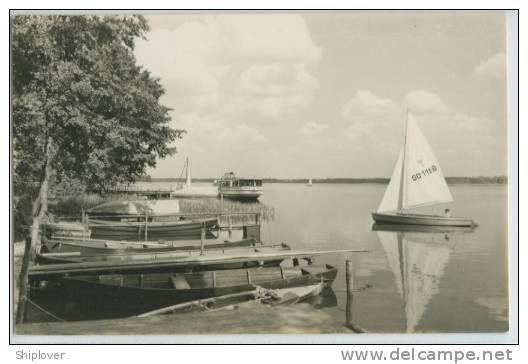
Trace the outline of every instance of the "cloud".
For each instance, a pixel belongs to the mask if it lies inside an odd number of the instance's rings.
[[[299,129],[299,133],[305,137],[307,138],[311,138],[327,130],[328,130],[328,125],[310,121],[305,124]]]
[[[401,101],[377,96],[373,92],[365,90],[358,91],[353,97],[342,105],[341,111],[344,121],[348,122],[341,132],[341,140],[347,141],[357,151],[369,151],[365,158],[376,160],[392,160],[400,148],[403,141],[403,137],[405,121],[405,108],[409,107],[414,114],[421,128],[434,149],[440,160],[450,160],[449,166],[456,168],[465,168],[465,173],[469,175],[476,174],[477,167],[474,163],[470,169],[464,159],[456,156],[470,156],[471,159],[478,158],[484,161],[494,161],[493,151],[500,147],[496,145],[497,135],[505,132],[498,123],[489,118],[472,115],[453,109],[438,95],[431,91],[421,89],[408,91]],[[388,175],[391,167],[387,166]]]
[[[394,112],[398,106],[396,104],[392,99],[379,97],[375,95],[370,91],[366,90],[358,90],[353,98],[342,105],[341,110],[341,115],[346,119],[351,119],[355,117],[367,115],[374,116],[385,115]]]
[[[500,78],[504,76],[506,72],[506,54],[503,52],[499,52],[486,60],[477,65],[473,71],[473,76],[482,77]]]
[[[296,82],[305,81],[313,83],[313,77],[306,72],[306,65],[317,63],[321,57],[322,51],[316,46],[302,17],[292,14],[245,15],[228,15],[206,16],[199,20],[188,20],[173,30],[165,29],[156,29],[148,33],[146,42],[141,40],[137,42],[135,53],[138,60],[160,78],[171,94],[202,94],[219,92],[227,95],[239,86],[236,81],[245,82],[248,73],[254,77],[260,72],[259,83],[265,83],[268,88],[276,87],[276,91],[290,92],[288,87],[296,87]],[[256,90],[249,88],[250,93]],[[239,87],[238,92],[244,90]]]
[[[442,99],[435,93],[424,90],[412,90],[407,93],[404,98],[404,104],[411,112],[434,113],[444,113],[449,111],[448,107]]]
[[[341,114],[344,120],[348,121],[351,124],[344,130],[342,135],[347,139],[353,141],[360,139],[371,139],[376,135],[380,135],[386,132],[387,129],[395,129],[397,120],[403,115],[403,109],[397,102],[389,98],[380,97],[368,90],[358,90],[353,98],[344,103],[341,108]]]
[[[266,117],[279,118],[281,115],[293,113],[300,109],[304,109],[312,99],[318,85],[318,80],[308,73],[305,66],[301,64],[279,63],[259,64],[248,67],[241,72],[236,89],[237,96],[230,105],[231,109],[239,108],[241,110],[256,112]]]

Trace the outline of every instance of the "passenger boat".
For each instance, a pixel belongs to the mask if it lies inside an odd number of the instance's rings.
[[[201,249],[200,242],[195,240],[191,241],[150,242],[139,242],[121,241],[98,239],[92,239],[58,238],[50,239],[43,237],[42,244],[41,253],[72,253],[76,252],[84,256],[96,255],[117,254],[124,253],[128,254],[141,253],[149,253],[178,251],[197,250]],[[252,246],[258,244],[253,238],[236,241],[208,244],[204,244],[204,250],[215,249],[226,249],[239,247]]]
[[[451,217],[448,209],[444,215],[428,215],[409,212],[407,210],[419,207],[436,205],[453,201],[453,199],[439,164],[430,146],[418,126],[412,114],[407,112],[406,126],[404,143],[389,183],[378,209],[372,216],[376,222],[395,224],[450,226],[476,226],[475,222],[471,218],[461,217]]]
[[[250,199],[256,200],[264,193],[262,179],[249,178],[237,178],[233,172],[223,174],[225,175],[217,181],[218,191],[220,197],[235,199]]]
[[[213,186],[200,186],[192,185],[191,168],[191,164],[189,158],[186,158],[186,162],[184,167],[186,179],[185,183],[177,189],[171,192],[171,198],[216,198],[218,195],[218,190]]]
[[[130,274],[92,275],[61,278],[59,284],[64,293],[65,298],[92,304],[92,309],[106,307],[120,307],[122,316],[128,316],[184,302],[249,291],[253,291],[256,286],[268,289],[283,289],[293,287],[311,286],[322,282],[324,286],[330,286],[337,275],[337,269],[329,265],[319,266],[311,265],[300,267],[264,267],[241,269],[217,270],[187,273],[176,272],[145,274]]]

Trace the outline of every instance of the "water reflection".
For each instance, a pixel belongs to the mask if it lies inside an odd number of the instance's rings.
[[[452,248],[446,244],[450,239],[451,234],[467,233],[472,232],[472,228],[447,227],[435,226],[392,225],[375,223],[371,228],[376,232],[386,256],[390,269],[394,275],[396,287],[402,301],[406,324],[406,332],[411,333],[415,331],[433,297],[439,293],[439,285],[451,256]],[[433,239],[433,235],[444,237],[440,241]]]

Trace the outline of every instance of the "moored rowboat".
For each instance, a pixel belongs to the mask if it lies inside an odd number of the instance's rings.
[[[137,242],[119,241],[99,239],[75,239],[59,238],[51,239],[43,238],[41,253],[66,253],[77,252],[84,256],[113,254],[128,253],[126,254],[143,253],[151,253],[190,250],[198,250],[201,248],[199,242],[194,241],[162,242],[158,243],[152,242]],[[238,241],[209,244],[204,244],[204,249],[226,249],[238,247],[252,246],[256,244],[255,239],[244,239]]]
[[[67,277],[62,278],[59,283],[60,289],[64,296],[74,304],[90,305],[93,311],[103,311],[107,308],[111,309],[119,308],[115,314],[120,315],[114,317],[123,317],[140,314],[148,311],[180,303],[243,292],[254,291],[256,286],[268,289],[283,289],[293,287],[313,286],[321,283],[325,286],[330,286],[337,275],[337,269],[329,265],[320,266],[308,265],[303,267],[263,267],[244,269],[221,270],[187,273],[174,272],[147,274],[121,274]],[[39,296],[37,291],[34,296]]]
[[[203,228],[209,232],[217,225],[217,218],[206,218],[202,219],[195,219],[172,221],[150,221],[146,223],[139,221],[110,221],[89,219],[88,225],[91,231],[92,238],[109,238],[117,240],[136,239],[142,239],[147,236],[150,238],[163,238],[161,237],[173,238],[182,237],[187,238],[200,236]]]

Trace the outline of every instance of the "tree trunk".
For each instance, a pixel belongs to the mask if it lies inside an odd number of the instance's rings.
[[[25,248],[19,279],[19,293],[18,306],[16,318],[16,323],[23,323],[25,315],[27,300],[29,292],[28,273],[30,263],[34,258],[36,254],[36,249],[39,244],[40,234],[40,224],[47,211],[48,203],[49,180],[53,171],[52,168],[53,150],[51,137],[47,140],[46,153],[46,161],[44,178],[41,184],[40,190],[33,207],[33,223],[31,229],[31,236],[26,239]]]

